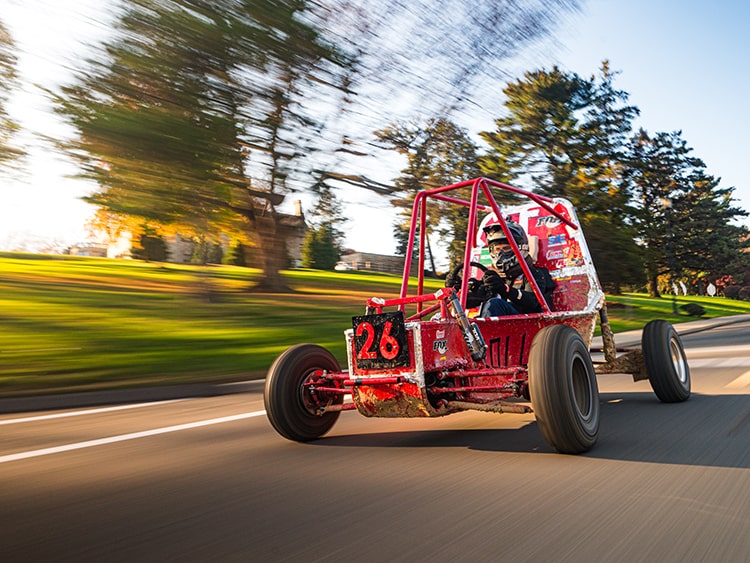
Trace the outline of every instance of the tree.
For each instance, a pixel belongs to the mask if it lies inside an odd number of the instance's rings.
[[[339,254],[343,251],[343,245],[344,233],[342,227],[349,221],[344,215],[342,205],[332,187],[324,182],[322,182],[312,188],[318,195],[317,202],[310,215],[309,221],[313,227],[328,226],[336,249]]]
[[[61,146],[79,160],[83,176],[95,180],[101,189],[89,200],[111,211],[169,225],[207,242],[217,242],[219,232],[241,233],[257,249],[263,273],[259,289],[285,289],[278,272],[284,265],[286,232],[276,208],[295,181],[293,165],[310,153],[319,127],[301,96],[336,91],[338,72],[348,64],[345,56],[322,38],[306,18],[308,3],[301,1],[254,0],[211,2],[185,0],[137,1],[129,3],[120,20],[115,38],[106,45],[106,56],[90,59],[87,69],[80,71],[74,84],[63,89],[58,109],[77,130],[77,136]]]
[[[304,241],[302,251],[302,263],[304,267],[325,270],[333,270],[339,258],[339,253],[336,246],[336,240],[334,236],[332,227],[327,224],[323,224],[318,227],[309,230]]]
[[[631,185],[636,203],[638,233],[643,247],[650,296],[660,297],[658,277],[668,273],[672,283],[683,273],[706,272],[718,277],[726,273],[740,255],[740,250],[748,244],[742,241],[748,230],[732,222],[748,213],[733,205],[732,195],[734,188],[719,188],[719,180],[707,174],[703,161],[692,155],[692,148],[688,147],[680,132],[649,134],[641,129],[632,139],[625,177]]]
[[[195,244],[191,258],[191,263],[203,265],[212,264],[219,264],[223,263],[224,257],[224,251],[221,244],[199,239]]]
[[[437,3],[431,0],[320,0],[317,4],[326,6],[326,24],[328,31],[344,39],[348,51],[357,55],[348,86],[356,95],[346,96],[340,121],[344,124],[343,145],[336,150],[337,160],[328,166],[327,173],[332,171],[347,184],[365,188],[387,196],[395,192],[397,199],[402,200],[405,193],[361,175],[361,158],[368,157],[376,161],[382,156],[372,145],[369,131],[420,127],[402,124],[409,119],[421,124],[435,114],[452,120],[468,109],[473,111],[496,102],[497,91],[508,75],[504,64],[525,49],[534,47],[536,42],[550,35],[565,14],[579,9],[579,0],[530,0],[523,2],[507,0],[481,0],[469,3],[462,0],[447,0]],[[402,220],[393,226],[398,255],[406,252],[409,225]],[[377,147],[404,153],[401,139],[395,138]],[[382,127],[383,115],[399,125]]]
[[[422,115],[449,114],[454,110],[494,101],[495,93],[488,83],[496,84],[508,77],[503,64],[554,31],[558,22],[568,13],[577,11],[581,2],[577,0],[527,0],[523,2],[508,0],[480,0],[468,3],[463,0],[444,0],[438,3],[431,0],[318,0],[318,4],[325,8],[326,28],[342,38],[350,51],[358,54],[357,72],[352,75],[352,85],[357,91],[361,101],[367,104],[378,98],[388,100],[390,106],[386,111],[391,114],[395,109],[391,103],[395,92],[403,93],[409,110],[405,115],[416,112]]]
[[[303,242],[302,255],[302,265],[305,267],[328,270],[332,270],[338,261],[342,251],[343,231],[338,227],[347,221],[343,214],[341,205],[332,188],[324,182],[314,188],[318,193],[318,201],[311,214],[310,226]]]
[[[12,139],[19,129],[19,125],[10,117],[7,111],[7,104],[11,93],[18,84],[18,79],[16,66],[17,58],[14,53],[15,44],[9,32],[1,20],[0,23],[0,167],[11,167],[24,155],[24,151],[12,143]]]
[[[404,69],[413,83],[450,85],[439,103],[454,108],[467,102],[461,99],[477,76],[497,73],[496,63],[548,32],[562,12],[577,8],[576,0],[538,0],[520,7],[514,2],[485,1],[470,8],[456,0],[437,7],[425,1],[409,6],[397,0],[382,0],[375,5],[361,0],[132,0],[124,5],[113,39],[105,44],[103,53],[93,57],[58,98],[59,110],[76,129],[76,136],[60,146],[79,161],[83,176],[98,182],[100,189],[89,201],[112,211],[175,227],[205,240],[229,231],[256,248],[263,272],[259,289],[285,289],[279,271],[284,265],[286,231],[277,208],[287,193],[313,184],[309,172],[315,168],[311,156],[322,146],[327,154],[357,154],[352,142],[341,143],[357,120],[345,117],[370,113],[371,96],[356,97],[354,87],[382,83],[391,91],[404,84]],[[451,9],[458,18],[424,26],[438,10]],[[436,63],[428,67],[421,62],[427,52]],[[407,42],[399,39],[402,30],[414,31]],[[331,123],[339,134],[324,135]],[[449,33],[457,40],[435,42]]]
[[[629,94],[614,88],[614,75],[605,60],[598,75],[585,79],[574,73],[563,71],[557,67],[529,72],[505,88],[507,116],[495,120],[496,131],[481,133],[482,138],[489,144],[490,151],[480,160],[484,173],[495,175],[501,172],[508,176],[499,179],[515,183],[525,184],[543,194],[569,199],[576,208],[603,284],[614,291],[619,291],[620,284],[635,282],[641,269],[638,250],[635,244],[627,186],[621,181],[622,161],[633,120],[639,109],[626,104]]]
[[[675,236],[682,237],[675,246],[675,261],[680,268],[694,273],[705,272],[710,279],[716,279],[729,272],[736,271],[737,266],[741,264],[743,257],[747,262],[747,254],[742,251],[750,245],[747,228],[737,223],[738,219],[748,216],[748,212],[736,206],[732,196],[734,187],[726,188],[720,186],[720,179],[707,174],[701,163],[688,175],[690,189],[682,194],[674,203],[675,219]]]
[[[147,228],[138,238],[137,243],[132,250],[133,257],[141,260],[155,262],[166,262],[168,253],[166,243],[162,237],[157,233]]]
[[[399,124],[392,125],[376,132],[376,137],[388,147],[406,156],[407,166],[396,180],[396,196],[392,201],[393,205],[400,209],[399,219],[395,224],[394,231],[399,244],[398,251],[405,254],[414,200],[418,191],[455,183],[475,177],[479,174],[477,147],[469,137],[467,132],[445,117],[430,119],[424,126]],[[426,240],[429,246],[429,233],[438,233],[444,236],[448,242],[448,254],[452,265],[463,259],[463,249],[467,234],[468,210],[454,205],[435,208],[428,212]],[[433,272],[436,271],[432,250],[427,246]],[[467,188],[462,195],[467,198],[471,188]]]

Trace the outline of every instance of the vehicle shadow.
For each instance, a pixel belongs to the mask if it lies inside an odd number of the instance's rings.
[[[601,393],[601,415],[599,440],[592,450],[583,454],[585,458],[654,463],[739,468],[750,468],[750,402],[747,395],[702,395],[694,393],[686,403],[663,404],[651,393],[622,393]],[[483,451],[546,454],[556,454],[555,450],[545,442],[535,422],[531,422],[518,429],[443,429],[354,434],[329,436],[309,444],[321,447],[425,448],[442,447],[457,447]]]

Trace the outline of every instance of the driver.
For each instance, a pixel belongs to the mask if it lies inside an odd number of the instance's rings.
[[[489,317],[542,312],[542,308],[533,292],[531,285],[523,276],[523,271],[500,225],[496,223],[483,229],[492,261],[492,269],[487,269],[482,278],[482,283],[491,297],[483,303],[479,317]],[[507,226],[523,257],[526,261],[535,280],[548,306],[552,309],[552,296],[555,286],[555,282],[546,268],[533,266],[529,250],[528,239],[522,227],[517,223],[508,220]]]

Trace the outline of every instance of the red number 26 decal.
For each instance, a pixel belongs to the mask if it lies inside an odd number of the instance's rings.
[[[354,333],[354,344],[357,367],[361,369],[382,369],[409,365],[409,346],[407,338],[403,312],[399,311],[352,317]]]
[[[358,337],[362,337],[365,333],[365,341],[356,357],[359,359],[374,359],[378,357],[377,351],[372,350],[376,335],[375,327],[370,322],[362,322],[357,326],[355,334]],[[390,360],[394,359],[399,354],[400,348],[399,341],[390,334],[394,323],[386,320],[378,346],[378,350],[383,358]]]

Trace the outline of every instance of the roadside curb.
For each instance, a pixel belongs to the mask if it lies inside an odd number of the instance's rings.
[[[215,384],[188,384],[127,389],[66,393],[51,395],[28,396],[0,399],[0,414],[89,407],[125,403],[135,403],[163,401],[190,398],[218,396],[250,392],[263,392],[264,379],[231,383]]]

